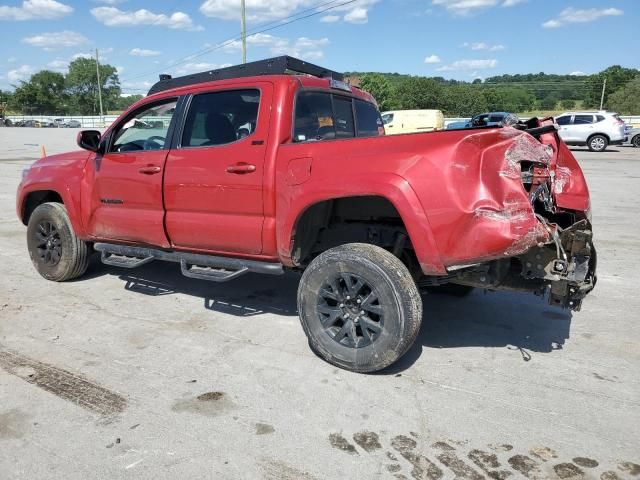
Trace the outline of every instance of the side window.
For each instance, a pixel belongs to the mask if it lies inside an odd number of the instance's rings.
[[[471,126],[487,126],[488,116],[487,114],[483,114],[472,118],[471,122]]]
[[[605,117],[601,115],[597,115],[596,118],[596,123],[600,122],[605,120]]]
[[[256,89],[245,89],[210,93],[195,95],[192,99],[186,119],[181,142],[181,147],[202,147],[228,144],[249,136],[254,133],[257,125],[260,96],[260,91]]]
[[[392,113],[389,113],[382,115],[383,124],[386,125],[387,125],[392,122],[393,122],[394,116],[394,114]]]
[[[334,107],[334,121],[336,138],[349,138],[354,137],[355,133],[354,128],[354,123],[351,98],[338,96],[333,95]]]
[[[559,117],[556,119],[556,123],[559,125],[566,125],[570,124],[571,117],[570,115],[566,115],[564,116]]]
[[[177,103],[176,98],[169,101],[143,108],[136,112],[134,116],[127,119],[116,128],[113,142],[109,150],[111,152],[122,152],[164,149],[168,147],[167,134]]]
[[[319,140],[335,137],[331,99],[331,95],[327,93],[307,92],[301,92],[298,96],[296,101],[294,133],[294,141],[298,142],[312,140]]]
[[[589,124],[593,123],[593,115],[575,115],[574,120],[574,125],[580,125]]]
[[[366,137],[384,135],[384,130],[383,123],[378,110],[373,104],[360,100],[355,100],[355,107],[357,126],[357,137]]]

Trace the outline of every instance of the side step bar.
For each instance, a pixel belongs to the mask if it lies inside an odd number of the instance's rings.
[[[127,268],[135,268],[155,260],[160,260],[180,263],[182,274],[188,277],[218,282],[229,281],[249,272],[276,275],[280,275],[284,273],[282,264],[239,259],[175,251],[168,251],[150,248],[103,243],[96,243],[93,248],[101,253],[101,259],[104,264]]]

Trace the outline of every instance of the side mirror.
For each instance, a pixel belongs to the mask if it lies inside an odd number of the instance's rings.
[[[96,130],[84,130],[79,132],[76,140],[79,147],[93,152],[98,152],[100,145],[101,133]]]

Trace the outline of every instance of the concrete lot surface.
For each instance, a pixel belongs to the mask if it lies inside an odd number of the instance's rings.
[[[597,287],[577,314],[557,310],[532,295],[476,292],[463,299],[434,295],[424,296],[425,315],[421,333],[413,350],[391,370],[375,375],[356,375],[330,366],[310,352],[296,314],[297,276],[267,277],[252,275],[221,285],[183,278],[175,264],[152,263],[136,271],[107,267],[94,260],[85,279],[61,284],[44,281],[31,266],[25,243],[25,227],[15,218],[15,191],[22,169],[38,156],[41,142],[52,153],[73,148],[74,130],[0,129],[0,479],[163,479],[317,479],[368,478],[625,479],[640,478],[640,296],[637,292],[640,251],[640,149],[615,147],[599,155],[575,148],[592,190],[594,228],[599,259]]]

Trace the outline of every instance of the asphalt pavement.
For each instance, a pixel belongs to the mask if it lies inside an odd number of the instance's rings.
[[[265,277],[251,274],[224,285],[184,278],[175,264],[152,263],[134,271],[108,267],[94,260],[85,278],[61,284],[44,281],[32,267],[25,245],[25,228],[15,217],[15,192],[23,168],[40,155],[41,144],[49,154],[73,149],[76,130],[0,129],[0,478],[5,479],[206,479],[312,479],[583,478],[608,480],[640,478],[640,295],[636,292],[640,281],[640,149],[618,146],[599,154],[573,148],[591,188],[595,239],[598,254],[598,284],[576,314],[548,306],[542,299],[528,294],[475,292],[463,299],[437,295],[425,295],[423,327],[413,350],[390,370],[374,375],[355,374],[330,366],[310,352],[296,313],[297,276]]]

